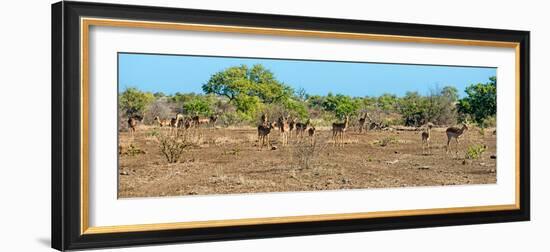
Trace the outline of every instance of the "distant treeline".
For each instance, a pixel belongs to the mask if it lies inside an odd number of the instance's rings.
[[[473,83],[465,89],[466,97],[459,99],[457,88],[451,86],[435,89],[424,95],[417,92],[409,92],[400,97],[393,94],[384,94],[379,96],[354,97],[346,95],[329,93],[325,96],[310,95],[303,89],[294,89],[290,86],[277,80],[273,73],[261,65],[248,66],[243,65],[228,68],[213,74],[208,81],[202,85],[204,94],[186,93],[165,94],[161,92],[154,93],[142,91],[136,88],[128,88],[119,94],[119,109],[122,116],[140,114],[150,121],[156,116],[167,118],[177,113],[192,115],[209,116],[215,114],[219,115],[220,121],[227,126],[257,123],[261,113],[276,116],[284,114],[303,120],[310,119],[319,126],[327,125],[346,116],[354,118],[363,117],[368,113],[369,119],[388,125],[420,126],[428,122],[440,125],[449,125],[465,121],[476,123],[481,126],[494,126],[496,111],[496,77],[492,77],[485,83]]]

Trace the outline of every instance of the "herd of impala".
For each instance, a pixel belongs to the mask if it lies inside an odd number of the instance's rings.
[[[281,116],[275,121],[269,122],[267,114],[262,114],[260,124],[257,126],[259,147],[263,148],[264,146],[271,147],[271,143],[269,137],[271,133],[278,128],[281,134],[281,144],[284,146],[288,144],[289,137],[294,133],[291,132],[295,131],[295,134],[299,139],[303,137],[306,130],[312,144],[315,142],[316,127],[310,125],[310,120],[308,119],[305,123],[297,122],[297,119],[290,120],[288,116]],[[331,132],[332,130],[332,141],[335,146],[343,146],[345,142],[345,135],[350,126],[349,121],[349,116],[345,116],[344,121],[332,123]],[[450,152],[451,140],[455,139],[458,149],[459,139],[468,129],[468,125],[463,123],[461,127],[448,127],[446,130],[447,139],[446,152]],[[427,123],[424,131],[420,134],[423,148],[423,154],[430,154],[430,141],[431,129],[434,125],[431,123]],[[361,133],[367,129],[366,124],[368,114],[365,114],[358,119],[358,130]]]
[[[294,134],[300,139],[304,138],[306,132],[312,144],[315,142],[316,128],[312,126],[309,119],[304,123],[298,122],[296,118],[290,120],[288,116],[281,116],[275,121],[270,121],[267,114],[263,113],[261,117],[260,122],[257,127],[258,135],[258,145],[261,150],[265,146],[271,149],[271,144],[270,137],[271,133],[278,130],[280,133],[282,147],[288,145],[290,137]],[[185,117],[181,114],[177,114],[177,116],[170,119],[162,119],[158,116],[154,117],[153,122],[161,127],[167,127],[171,130],[186,129],[203,125],[209,125],[213,126],[217,123],[218,116],[203,117],[197,116],[189,117]],[[345,116],[343,122],[334,122],[331,127],[332,135],[332,141],[335,146],[343,146],[345,142],[345,135],[350,126],[349,120],[349,116]],[[445,132],[447,137],[446,152],[450,152],[451,142],[454,138],[458,149],[459,139],[469,128],[467,124],[463,123],[461,127],[448,127]],[[431,129],[435,126],[431,123],[427,123],[424,130],[420,135],[422,143],[423,154],[430,154],[430,143]],[[143,122],[143,117],[139,116],[131,116],[128,120],[128,128],[133,138],[138,122]],[[359,118],[358,123],[358,129],[360,133],[366,130],[367,113]]]
[[[181,114],[177,114],[177,116],[170,119],[162,119],[158,116],[154,116],[153,122],[162,128],[167,126],[171,131],[175,129],[188,129],[193,127],[197,127],[203,125],[215,125],[218,118],[217,114],[209,117],[205,118],[197,116],[189,117],[185,117]],[[137,128],[138,122],[143,122],[143,117],[138,115],[134,115],[129,117],[127,122],[128,124],[128,128],[133,138],[135,132]]]

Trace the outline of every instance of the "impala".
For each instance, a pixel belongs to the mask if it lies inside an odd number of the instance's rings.
[[[468,124],[463,123],[462,126],[463,127],[451,127],[447,128],[446,133],[448,139],[447,143],[447,147],[446,152],[447,154],[450,150],[450,143],[453,138],[455,138],[456,142],[456,149],[458,154],[458,150],[459,138],[469,129],[467,125]]]

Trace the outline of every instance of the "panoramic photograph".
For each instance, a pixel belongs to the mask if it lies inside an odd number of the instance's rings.
[[[496,184],[496,101],[497,69],[493,67],[423,65],[413,64],[283,59],[131,53],[120,52],[118,58],[118,197],[123,198],[332,190]]]

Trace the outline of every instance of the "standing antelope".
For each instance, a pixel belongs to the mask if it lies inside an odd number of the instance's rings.
[[[178,122],[176,118],[171,118],[170,123],[170,127],[172,128],[176,128],[178,123]]]
[[[177,135],[178,128],[180,128],[183,121],[183,115],[179,113],[175,115],[177,116],[172,118],[171,117],[170,124],[170,134],[174,129]]]
[[[206,125],[210,123],[210,118],[201,118],[201,117],[197,115],[197,116],[192,117],[194,125],[198,127],[198,126],[202,125]]]
[[[366,133],[367,129],[366,127],[365,129],[365,126],[367,114],[365,113],[366,114],[362,117],[360,117],[358,121],[359,125],[359,133],[362,133],[364,129]]]
[[[309,128],[308,131],[308,136],[310,137],[311,143],[313,146],[315,142],[315,133],[316,131],[315,126],[314,128],[313,126]]]
[[[302,123],[298,122],[295,124],[296,132],[297,137],[298,137],[302,138],[304,133],[305,132],[307,128],[310,123],[310,119],[309,119],[305,122],[307,123]]]
[[[215,125],[218,119],[218,115],[212,115],[209,117],[210,121],[212,127],[215,127]]]
[[[347,129],[349,125],[349,116],[345,115],[345,121],[342,123],[333,123],[332,126],[332,137],[335,145],[339,145],[343,146],[344,144],[345,136],[345,132]]]
[[[447,154],[450,150],[450,143],[453,137],[456,141],[456,149],[458,154],[458,151],[459,137],[465,133],[469,128],[468,128],[467,124],[463,123],[461,128],[457,127],[451,127],[447,128],[446,133],[448,139],[447,143],[447,147],[446,152]]]
[[[297,130],[296,126],[297,122],[297,118],[293,118],[289,123],[289,136],[292,137],[292,132],[295,128]]]
[[[277,123],[281,133],[281,145],[283,145],[283,146],[288,144],[288,141],[290,129],[288,119],[288,117],[280,116]]]
[[[429,143],[430,141],[431,129],[433,126],[433,124],[432,123],[428,123],[426,126],[426,131],[422,132],[421,135],[423,152],[421,153],[426,154],[426,146],[427,148],[427,153],[429,154],[431,153]]]
[[[276,127],[275,123],[267,123],[267,121],[264,125],[264,123],[258,125],[257,130],[258,128],[258,141],[259,149],[262,149],[264,145],[267,145],[268,149],[269,147],[270,149],[271,145],[269,137],[270,134],[272,129]]]
[[[153,122],[158,123],[159,126],[162,127],[166,126],[170,126],[170,120],[166,119],[162,119],[162,120],[158,117],[160,116],[155,116]]]
[[[193,118],[187,117],[184,120],[182,117],[181,121],[182,120],[180,124],[181,126],[182,124],[181,128],[182,127],[187,130],[187,129],[191,128],[194,124],[194,120],[191,119]]]
[[[262,138],[262,137],[260,133],[260,126],[268,127],[270,125],[268,121],[268,117],[267,113],[262,113],[260,121],[258,125],[258,142],[260,145]]]
[[[143,117],[139,115],[133,115],[131,116],[130,116],[127,122],[128,122],[128,125],[132,138],[134,138],[134,134],[136,131],[136,129],[138,122],[142,122],[143,121]]]

